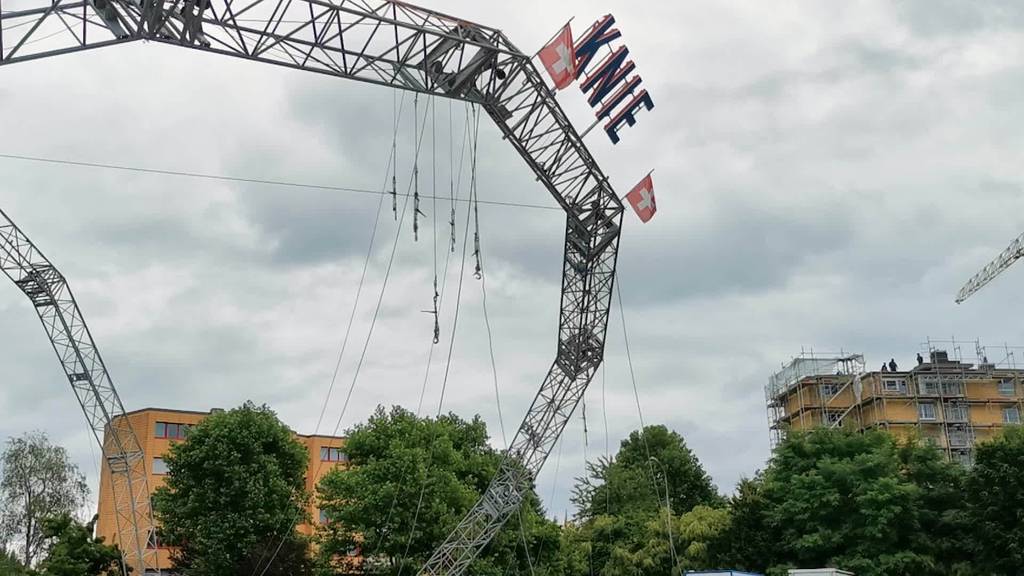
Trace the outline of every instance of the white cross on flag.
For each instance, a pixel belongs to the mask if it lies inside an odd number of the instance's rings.
[[[540,59],[554,82],[556,89],[563,89],[570,85],[576,78],[576,61],[571,28],[567,23],[560,33],[547,45],[539,53]]]
[[[649,173],[645,178],[634,187],[626,196],[626,198],[642,222],[647,223],[657,211],[652,177]]]

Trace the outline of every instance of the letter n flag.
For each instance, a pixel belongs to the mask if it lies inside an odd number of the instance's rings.
[[[576,77],[576,61],[571,28],[567,23],[558,35],[539,52],[540,59],[551,77],[557,89],[564,89],[572,83]]]
[[[645,178],[638,183],[626,196],[626,198],[642,222],[646,223],[653,217],[656,212],[656,205],[652,177],[649,173]]]

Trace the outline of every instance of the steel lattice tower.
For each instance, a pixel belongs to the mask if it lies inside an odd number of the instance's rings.
[[[0,65],[142,39],[480,104],[567,215],[558,342],[554,361],[487,491],[423,568],[422,575],[460,575],[518,506],[585,392],[603,357],[623,212],[622,203],[534,65],[500,30],[397,1],[342,0],[334,2],[319,0],[175,0],[0,0]],[[129,561],[141,569],[140,557]]]

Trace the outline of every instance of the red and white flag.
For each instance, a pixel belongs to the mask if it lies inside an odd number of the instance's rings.
[[[653,217],[657,210],[655,200],[653,183],[651,173],[644,178],[626,195],[626,198],[642,222],[646,223]]]
[[[539,53],[540,59],[554,82],[556,89],[563,89],[570,85],[576,78],[576,60],[571,28],[567,23],[560,33],[547,45]]]

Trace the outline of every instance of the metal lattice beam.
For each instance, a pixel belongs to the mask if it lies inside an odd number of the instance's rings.
[[[397,1],[235,0],[92,0],[73,2],[62,0],[0,0],[0,65],[140,39],[144,39],[480,104],[567,215],[557,355],[486,493],[423,568],[422,575],[460,575],[516,509],[574,411],[603,358],[623,210],[621,202],[529,57],[520,51],[499,30]]]
[[[1,209],[0,211],[0,268],[31,301],[100,447],[111,475],[119,543],[125,555],[125,563],[133,567],[146,565],[157,569],[156,549],[148,549],[146,539],[154,528],[143,452],[126,416],[122,403],[65,278]]]
[[[1018,237],[1002,252],[967,282],[959,291],[954,302],[961,304],[968,298],[990,282],[1016,261],[1024,256],[1024,234]]]

